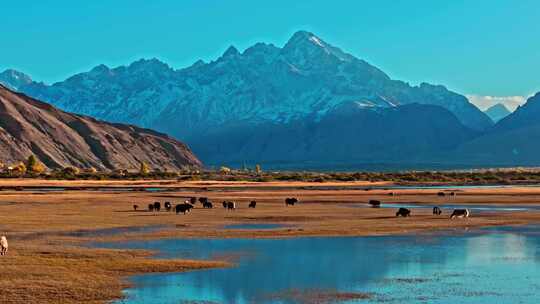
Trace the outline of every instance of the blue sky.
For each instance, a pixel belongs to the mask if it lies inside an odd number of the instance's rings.
[[[30,74],[34,79],[49,82],[59,81],[75,73],[84,71],[102,63],[112,66],[127,64],[141,57],[156,57],[176,68],[187,66],[200,58],[207,61],[216,58],[231,44],[242,50],[258,41],[271,42],[281,47],[293,32],[302,29],[309,30],[325,40],[377,66],[394,78],[416,84],[424,81],[444,85],[463,94],[503,96],[517,95],[526,96],[540,89],[538,74],[540,70],[540,2],[531,0],[507,1],[499,0],[395,1],[324,1],[320,0],[302,1],[243,1],[192,0],[174,1],[110,0],[77,1],[57,0],[3,1],[0,13],[1,42],[0,47],[0,69],[14,68]]]

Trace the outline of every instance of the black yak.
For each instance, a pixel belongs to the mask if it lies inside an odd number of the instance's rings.
[[[411,211],[409,209],[405,208],[399,208],[399,209],[396,213],[396,217],[402,216],[403,217],[409,217],[411,213]]]
[[[179,204],[175,206],[175,208],[176,214],[180,213],[187,214],[185,213],[190,212],[193,207],[191,204],[183,203],[185,204]]]
[[[452,219],[457,217],[458,218],[468,218],[470,215],[470,213],[468,209],[455,209],[451,215],[450,219],[451,218]]]
[[[296,198],[286,198],[285,201],[286,206],[290,205],[293,206],[300,201]]]
[[[372,206],[373,208],[377,208],[380,207],[381,203],[381,201],[377,200],[369,200],[368,204]]]

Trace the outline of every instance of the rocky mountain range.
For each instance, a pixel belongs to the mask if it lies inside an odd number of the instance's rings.
[[[426,160],[432,156],[455,147],[491,128],[493,123],[489,117],[469,102],[464,96],[448,90],[443,86],[424,83],[416,86],[391,78],[378,68],[341,50],[309,32],[299,31],[293,35],[283,47],[258,42],[242,52],[231,46],[216,60],[209,62],[198,61],[188,68],[174,69],[156,59],[136,61],[129,65],[112,68],[102,65],[51,85],[35,82],[22,73],[10,70],[0,74],[0,82],[28,95],[48,102],[64,110],[91,116],[110,121],[134,124],[164,132],[188,143],[206,164],[285,162],[297,163],[308,162],[410,161],[417,158]],[[408,153],[400,152],[399,146],[404,148]]]
[[[0,84],[0,161],[5,164],[12,164],[25,159],[30,155],[36,155],[48,168],[60,168],[70,166],[81,168],[94,168],[102,170],[125,169],[137,170],[142,162],[146,162],[150,167],[158,169],[177,170],[184,166],[199,167],[201,163],[184,144],[163,134],[150,130],[128,125],[107,123],[90,117],[64,112],[47,103],[44,103],[20,93],[16,93]]]
[[[1,73],[0,74],[0,83],[12,90],[23,90],[23,87],[34,84],[33,80],[27,75],[21,72],[12,69],[8,69]]]
[[[502,165],[509,166],[540,166],[540,92],[534,96],[529,98],[525,104],[519,107],[512,113],[499,121],[496,125],[485,132],[480,136],[462,144],[456,151],[456,156],[460,159],[466,159],[469,163]]]
[[[462,125],[450,111],[438,106],[418,104],[412,104],[375,110],[365,108],[352,101],[334,109],[321,118],[315,116],[293,120],[284,124],[271,123],[261,124],[254,128],[243,122],[217,129],[199,140],[195,140],[190,144],[202,159],[211,159],[216,163],[231,163],[241,167],[243,162],[253,163],[261,158],[274,167],[296,167],[300,164],[307,168],[347,168],[353,165],[375,163],[396,165],[402,163],[417,164],[426,163],[435,156],[473,138],[478,133]]]

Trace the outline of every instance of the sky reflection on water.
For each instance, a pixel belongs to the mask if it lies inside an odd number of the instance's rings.
[[[161,250],[161,256],[205,259],[233,257],[238,261],[237,267],[172,274],[156,274],[136,276],[131,279],[135,286],[125,291],[127,298],[119,303],[303,303],[299,299],[290,297],[290,290],[309,292],[313,290],[368,293],[373,296],[367,300],[355,300],[359,303],[378,303],[382,301],[393,303],[540,303],[540,227],[489,229],[481,233],[474,232],[458,235],[435,236],[431,235],[409,236],[272,239],[199,239],[161,240],[123,244],[122,247],[141,248]],[[353,301],[338,303],[357,303]]]

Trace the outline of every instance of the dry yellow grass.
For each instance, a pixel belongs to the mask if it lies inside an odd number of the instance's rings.
[[[85,247],[90,241],[121,241],[148,238],[191,237],[280,237],[303,236],[354,236],[387,234],[500,225],[540,223],[540,212],[505,212],[474,214],[468,220],[448,220],[448,214],[439,217],[431,215],[431,210],[413,210],[412,218],[396,218],[394,209],[361,208],[370,199],[381,199],[383,203],[464,204],[501,204],[538,205],[540,201],[540,189],[519,187],[496,189],[470,189],[459,191],[456,197],[438,197],[435,190],[397,190],[395,196],[388,196],[388,190],[350,190],[347,186],[356,186],[361,183],[346,183],[332,184],[344,188],[339,190],[308,189],[302,187],[328,184],[300,183],[242,183],[218,182],[180,183],[168,180],[167,185],[176,187],[190,185],[190,189],[180,192],[106,192],[88,191],[42,192],[0,191],[0,233],[7,234],[10,244],[9,256],[0,258],[2,273],[0,303],[103,303],[121,296],[121,291],[126,285],[125,277],[137,273],[179,271],[201,268],[228,266],[222,262],[148,259],[149,252],[122,250],[110,250]],[[180,203],[188,196],[208,196],[215,204],[215,209],[202,209],[199,204],[191,214],[181,215],[165,212],[154,213],[143,211],[133,211],[132,204],[138,204],[142,210],[152,201]],[[99,186],[130,185],[130,181],[114,182],[10,180],[0,182],[0,186],[18,186],[47,185],[84,187],[90,184]],[[262,223],[283,223],[285,227],[274,230],[226,230],[223,225],[237,223]],[[221,200],[236,200],[240,207],[235,211],[226,211],[220,205]],[[303,203],[293,207],[285,207],[283,199],[291,196],[299,197]],[[133,182],[137,187],[163,185],[163,181]],[[127,227],[153,227],[158,225],[163,229],[135,231]],[[121,234],[110,234],[101,229],[125,228]],[[256,209],[248,209],[247,204],[253,199],[258,202]]]
[[[37,245],[28,245],[24,242],[13,242],[16,246],[9,254],[0,259],[0,266],[2,271],[0,303],[103,303],[120,297],[122,288],[126,288],[126,282],[118,278],[138,273],[161,272],[176,272],[194,269],[228,266],[223,262],[166,260],[148,259],[146,252],[77,248],[69,246],[54,246],[45,244]]]

